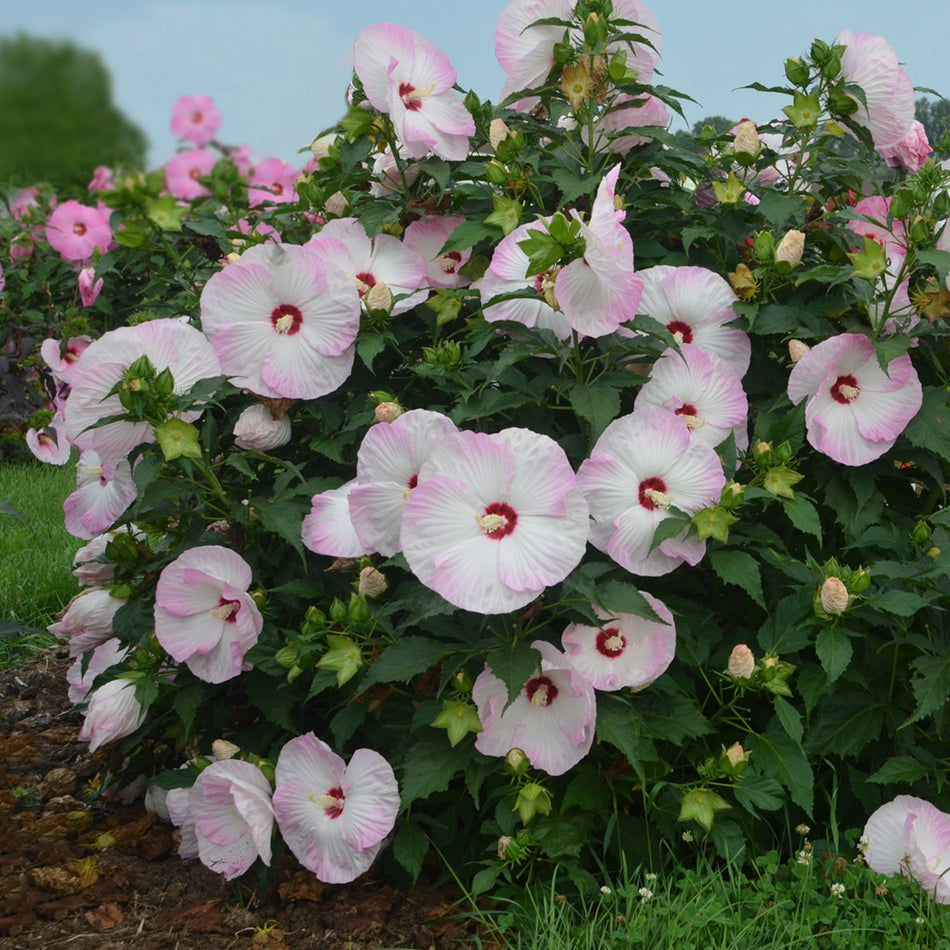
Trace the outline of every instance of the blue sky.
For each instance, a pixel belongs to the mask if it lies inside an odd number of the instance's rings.
[[[0,28],[5,36],[21,32],[71,41],[100,53],[112,75],[115,102],[149,136],[151,166],[165,162],[177,145],[168,128],[172,105],[181,94],[211,94],[224,119],[218,137],[229,144],[248,144],[258,159],[275,155],[299,165],[305,157],[296,152],[340,116],[351,67],[353,41],[364,25],[393,21],[422,33],[450,57],[461,85],[495,101],[504,77],[494,57],[494,24],[507,0],[267,0],[100,0],[90,5],[72,0],[24,0],[6,5]],[[768,121],[786,101],[777,96],[736,89],[755,80],[771,85],[783,80],[783,60],[806,51],[815,36],[831,41],[841,29],[882,34],[893,44],[914,85],[933,88],[950,96],[950,68],[946,51],[950,14],[946,0],[917,0],[902,7],[886,0],[770,0],[730,4],[684,0],[647,0],[663,31],[662,82],[700,101],[685,108],[689,124],[710,113]]]

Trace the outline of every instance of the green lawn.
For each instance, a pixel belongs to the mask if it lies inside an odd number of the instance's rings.
[[[44,629],[79,589],[71,573],[73,555],[85,542],[69,535],[64,528],[62,502],[75,487],[75,467],[70,464],[60,467],[35,463],[2,462],[0,466],[0,665],[8,665],[53,641]]]

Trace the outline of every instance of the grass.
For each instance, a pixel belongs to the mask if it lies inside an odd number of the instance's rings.
[[[36,463],[2,462],[0,466],[0,666],[15,665],[54,641],[44,629],[79,590],[71,573],[73,555],[84,542],[69,535],[63,524],[62,502],[75,487],[75,469],[70,465],[58,467]]]
[[[577,895],[566,880],[546,884],[529,887],[493,913],[476,911],[484,945],[508,950],[736,950],[793,950],[797,948],[848,948],[864,950],[949,950],[950,940],[949,910],[936,904],[915,882],[900,877],[886,878],[859,864],[829,858],[804,865],[792,858],[783,866],[773,851],[744,871],[699,864],[696,869],[677,868],[667,877],[634,872],[604,884],[599,894]]]

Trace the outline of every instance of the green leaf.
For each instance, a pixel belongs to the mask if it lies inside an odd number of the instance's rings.
[[[463,251],[468,250],[487,238],[494,238],[495,231],[484,224],[484,218],[473,217],[468,219],[454,229],[441,251],[443,255],[451,251]]]
[[[393,844],[394,855],[401,866],[407,871],[414,882],[420,874],[425,856],[429,849],[429,843],[427,835],[414,823],[410,821],[404,821],[395,837]]]
[[[816,711],[810,718],[811,727],[805,744],[809,751],[826,755],[843,756],[856,756],[871,743],[880,742],[886,702],[881,698],[859,689],[844,690],[840,683],[836,694],[823,697],[819,702]]]
[[[140,498],[144,493],[146,488],[160,476],[163,466],[163,458],[156,453],[149,453],[140,458],[133,470],[133,478]]]
[[[709,553],[710,563],[716,573],[725,583],[740,587],[760,606],[765,608],[759,565],[755,558],[745,552],[732,549],[722,549]]]
[[[301,526],[305,513],[300,504],[287,501],[279,501],[268,504],[256,504],[253,509],[261,524],[268,530],[277,534],[289,543],[303,557],[303,548]]]
[[[804,728],[800,712],[786,700],[777,694],[773,699],[774,708],[778,719],[788,736],[800,745],[804,734]]]
[[[451,747],[442,733],[422,737],[414,742],[403,764],[401,797],[403,808],[418,800],[447,788],[454,775],[463,768],[472,753],[467,743]]]
[[[924,386],[922,407],[903,433],[912,444],[920,448],[939,454],[945,462],[950,460],[950,397],[947,390]]]
[[[779,602],[760,629],[758,636],[758,642],[762,649],[770,653],[787,655],[803,648],[811,641],[812,600],[814,589],[802,588]]]
[[[905,725],[916,721],[942,708],[950,697],[950,656],[923,656],[917,658],[912,665],[916,674],[912,682],[912,687],[917,706]]]
[[[867,781],[878,784],[909,784],[932,777],[935,766],[922,763],[912,756],[899,756],[887,760],[881,768],[868,777]]]
[[[605,610],[611,612],[631,614],[654,622],[665,623],[663,619],[655,612],[646,598],[633,584],[620,581],[608,581],[598,586],[596,590],[596,598],[593,602]]]
[[[733,792],[737,802],[747,811],[754,816],[758,817],[757,810],[772,811],[779,809],[784,801],[780,785],[776,780],[761,774],[751,773],[747,771],[741,777],[734,787]]]
[[[869,592],[866,598],[866,604],[874,610],[902,617],[911,617],[919,611],[929,605],[935,594],[926,596],[909,591],[895,588],[890,588],[880,592]]]
[[[817,510],[812,502],[799,492],[792,498],[783,498],[782,503],[788,517],[798,530],[816,537],[820,543],[823,538],[821,523]]]
[[[357,353],[368,370],[372,371],[374,358],[386,349],[386,335],[379,333],[372,334],[364,333],[359,336],[356,345]]]
[[[750,735],[747,743],[757,768],[776,779],[781,785],[788,789],[794,802],[811,817],[814,807],[814,777],[812,769],[799,743],[784,733],[770,732],[760,735]]]
[[[950,252],[936,249],[926,250],[921,249],[915,252],[918,261],[932,267],[937,271],[938,277],[938,284],[942,286],[946,283],[947,277],[950,272]]]
[[[618,390],[612,386],[606,385],[589,386],[577,382],[572,388],[570,394],[571,405],[579,416],[591,424],[593,438],[596,439],[603,431],[620,413],[620,399]]]
[[[628,701],[616,696],[600,694],[597,701],[596,739],[600,742],[606,742],[618,749],[625,757],[642,779],[643,775],[642,760],[653,760],[657,757],[651,740],[641,739],[639,718],[634,707]]]
[[[503,647],[492,651],[488,654],[487,662],[493,674],[505,683],[508,693],[508,700],[506,707],[518,697],[528,680],[537,673],[540,663],[540,654],[526,642],[520,640],[507,648]]]
[[[848,633],[838,626],[825,626],[819,632],[816,639],[816,653],[827,676],[829,682],[834,682],[847,668],[852,658],[853,650]]]
[[[382,682],[388,683],[395,682],[406,683],[413,677],[427,670],[440,660],[453,653],[467,648],[464,643],[449,643],[424,636],[406,636],[386,648],[370,668],[358,687],[361,693],[377,683]]]

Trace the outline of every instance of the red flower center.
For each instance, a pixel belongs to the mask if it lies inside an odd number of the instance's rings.
[[[190,120],[195,124],[200,124],[203,120],[203,112],[196,110],[191,112],[190,116]]]
[[[666,325],[668,329],[678,343],[691,343],[693,339],[693,333],[690,325],[682,321],[674,320]]]
[[[660,478],[656,477],[649,477],[640,482],[638,493],[640,505],[650,510],[654,510],[660,507],[668,507],[668,503],[664,505],[661,498],[658,497],[666,494],[667,488],[664,481]]]
[[[625,639],[617,628],[610,627],[598,631],[596,639],[596,647],[599,653],[611,659],[614,659],[622,654],[626,645]]]
[[[372,273],[368,272],[360,272],[355,275],[354,280],[360,297],[362,298],[376,283],[376,279]]]
[[[271,317],[272,325],[277,332],[286,335],[292,335],[298,332],[303,321],[302,312],[295,306],[290,304],[282,303],[272,311]]]
[[[477,518],[480,528],[485,535],[496,540],[500,540],[513,532],[516,526],[518,518],[517,513],[506,503],[495,502],[487,506],[483,514]]]
[[[345,797],[341,787],[335,787],[328,792],[325,798],[335,800],[334,803],[325,805],[324,810],[325,815],[331,819],[336,819],[343,813]]]
[[[413,95],[416,91],[416,87],[407,82],[402,82],[399,87],[399,94],[406,109],[412,111],[417,111],[422,107],[421,98]]]
[[[838,376],[829,393],[836,402],[843,404],[849,404],[859,395],[860,391],[857,381],[852,374]]]
[[[443,272],[447,274],[454,274],[462,258],[461,252],[456,251],[450,251],[442,255],[440,265]]]
[[[218,618],[223,620],[227,623],[235,623],[237,615],[241,606],[240,601],[234,600],[227,600],[222,596],[219,600],[219,606],[212,611]]]
[[[539,707],[547,707],[555,700],[558,694],[558,689],[551,679],[542,675],[530,679],[526,684],[525,689],[527,697],[532,706]]]
[[[72,228],[74,234],[78,236],[82,236],[86,234],[87,228],[85,224],[81,222],[75,222]]]
[[[407,484],[408,490],[410,491],[414,490],[417,486],[418,482],[418,474],[412,475]]]
[[[279,182],[274,182],[271,186],[271,191],[276,195],[282,195],[284,190],[283,185]]]
[[[696,417],[698,414],[696,407],[691,404],[685,404],[674,411],[675,415]]]
[[[191,180],[196,180],[202,175],[201,170],[197,168],[192,168],[188,174]]]

